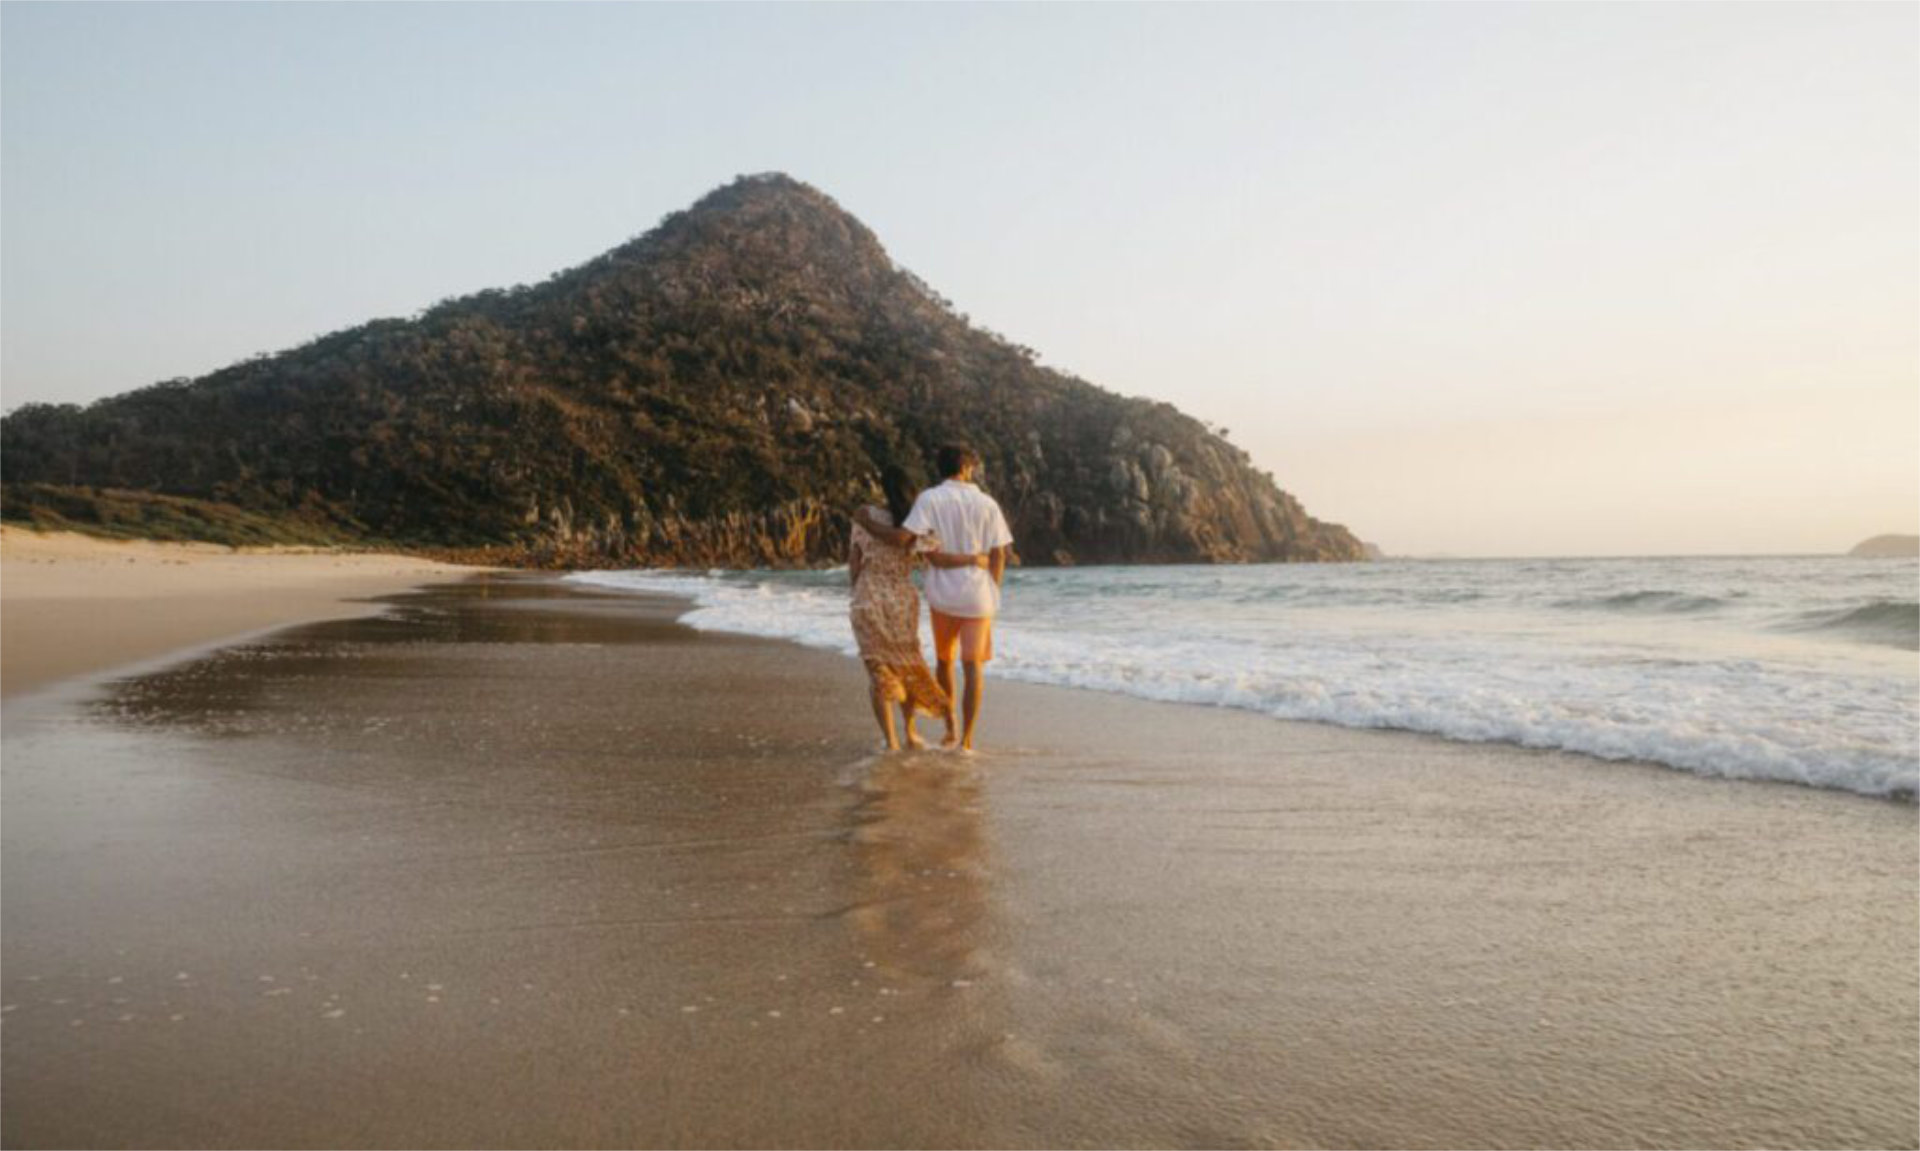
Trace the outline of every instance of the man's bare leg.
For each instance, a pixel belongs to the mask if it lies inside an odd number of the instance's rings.
[[[952,664],[950,660],[937,660],[936,665],[936,681],[946,694],[949,701],[947,710],[944,716],[946,729],[941,741],[941,746],[946,749],[956,746],[960,740],[956,723],[955,692],[955,684]]]
[[[971,751],[973,747],[973,737],[980,706],[983,689],[983,670],[980,661],[964,661],[965,690],[963,704],[963,733],[960,743],[961,750]]]

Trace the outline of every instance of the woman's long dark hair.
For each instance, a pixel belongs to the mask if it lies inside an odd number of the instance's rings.
[[[904,468],[896,464],[886,464],[881,471],[881,485],[887,507],[895,527],[903,526],[912,506],[918,485]]]

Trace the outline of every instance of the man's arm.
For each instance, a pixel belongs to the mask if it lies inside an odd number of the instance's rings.
[[[992,519],[990,530],[989,572],[997,587],[1001,585],[1011,552],[1011,546],[1014,541],[1003,512],[996,501],[992,505]]]

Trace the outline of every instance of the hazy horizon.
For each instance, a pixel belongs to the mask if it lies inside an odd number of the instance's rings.
[[[829,193],[960,310],[1095,385],[1166,401],[1220,426],[1308,508],[1397,556],[1832,554],[1876,534],[1920,533],[1920,9],[1880,4],[1339,6],[44,5],[0,6],[0,378],[4,403],[83,402],[285,348],[380,316],[411,315],[445,297],[540,279],[610,249],[741,173],[780,169]]]

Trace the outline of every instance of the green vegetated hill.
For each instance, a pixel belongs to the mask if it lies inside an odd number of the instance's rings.
[[[975,327],[914,275],[894,265],[872,233],[818,190],[778,174],[739,178],[632,241],[541,283],[447,300],[411,320],[377,320],[190,380],[164,382],[84,407],[29,405],[0,420],[0,480],[9,486],[8,518],[28,518],[56,495],[98,502],[101,491],[154,493],[224,505],[319,532],[434,549],[471,549],[494,560],[535,564],[796,565],[839,558],[851,509],[876,497],[879,469],[893,462],[930,481],[932,449],[951,437],[977,445],[1026,563],[1353,560],[1363,547],[1345,528],[1316,521],[1233,446],[1168,404],[1124,398],[1035,363],[1032,351]]]

